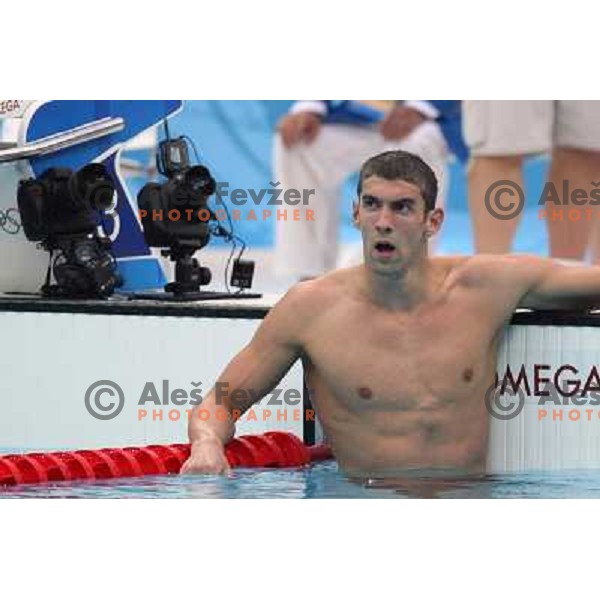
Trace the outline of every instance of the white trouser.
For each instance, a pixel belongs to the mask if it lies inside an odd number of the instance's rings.
[[[347,177],[358,170],[363,162],[370,157],[388,150],[401,149],[418,155],[429,164],[436,174],[439,183],[438,206],[444,205],[448,151],[444,137],[437,123],[429,121],[419,126],[407,137],[398,141],[385,140],[376,127],[364,127],[333,124],[323,125],[316,140],[310,144],[301,143],[289,149],[284,147],[280,136],[276,136],[274,147],[274,161],[275,179],[280,182],[283,189],[315,190],[307,205],[288,206],[288,214],[292,208],[300,211],[298,220],[276,220],[275,270],[279,276],[298,278],[319,275],[336,267],[338,256],[339,206],[342,194],[342,186]],[[312,219],[306,211],[313,211]]]

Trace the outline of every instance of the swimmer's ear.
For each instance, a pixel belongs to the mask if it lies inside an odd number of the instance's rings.
[[[430,237],[438,233],[441,227],[444,220],[445,214],[442,208],[436,208],[429,212],[427,219],[427,225],[426,236]]]

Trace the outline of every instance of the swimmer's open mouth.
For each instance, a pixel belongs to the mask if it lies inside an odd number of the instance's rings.
[[[376,242],[374,246],[375,250],[380,253],[389,253],[393,252],[397,249],[396,248],[392,243],[385,241],[379,241],[381,242]]]

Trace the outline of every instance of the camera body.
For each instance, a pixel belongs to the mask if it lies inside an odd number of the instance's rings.
[[[24,233],[29,241],[40,242],[41,246],[51,254],[51,263],[46,283],[42,288],[42,295],[69,298],[108,298],[123,281],[117,272],[116,262],[111,253],[111,242],[99,234],[100,212],[113,206],[115,195],[115,187],[105,167],[101,164],[91,163],[76,172],[66,168],[52,168],[45,171],[39,178],[19,181],[17,201]],[[54,274],[56,284],[50,284],[50,271]]]
[[[203,165],[190,165],[186,140],[182,137],[174,140],[169,139],[160,143],[157,158],[158,171],[168,179],[162,183],[148,183],[138,193],[138,203],[146,242],[149,246],[161,248],[163,256],[170,257],[175,263],[175,281],[167,284],[164,290],[178,296],[198,292],[200,286],[210,284],[211,274],[209,269],[200,265],[192,255],[210,242],[210,222],[212,214],[208,206],[209,197],[216,192],[216,183],[209,170]]]
[[[139,192],[138,201],[145,238],[149,246],[162,248],[182,246],[195,247],[196,250],[203,248],[210,241],[210,226],[211,213],[208,207],[208,200],[216,189],[216,183],[206,167],[199,165],[182,170],[163,183],[148,183]]]
[[[37,241],[51,244],[53,240],[63,235],[90,234],[95,230],[99,222],[95,212],[107,209],[112,205],[115,191],[114,186],[103,165],[91,163],[77,172],[63,168],[52,168],[47,170],[37,179],[22,180],[18,184],[17,201],[25,235],[31,241]]]

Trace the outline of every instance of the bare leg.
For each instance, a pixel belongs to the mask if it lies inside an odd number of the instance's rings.
[[[502,157],[473,157],[470,162],[468,172],[469,198],[470,211],[474,234],[475,252],[501,254],[510,252],[520,216],[504,220],[498,218],[491,214],[486,207],[484,200],[486,192],[496,181],[507,180],[514,182],[523,189],[522,172],[523,156],[504,156]],[[514,198],[507,197],[500,200],[505,204],[509,201],[514,201]]]
[[[579,206],[570,203],[563,207],[563,218],[559,220],[547,219],[550,245],[550,256],[557,258],[564,258],[578,260],[584,260],[591,235],[593,226],[597,221],[596,207],[587,204]],[[553,153],[552,163],[550,168],[548,180],[553,183],[560,198],[562,198],[563,180],[568,180],[569,194],[576,188],[585,190],[588,194],[594,186],[592,182],[600,180],[600,153],[591,151],[562,148],[556,148]],[[554,206],[550,204],[549,209]]]

